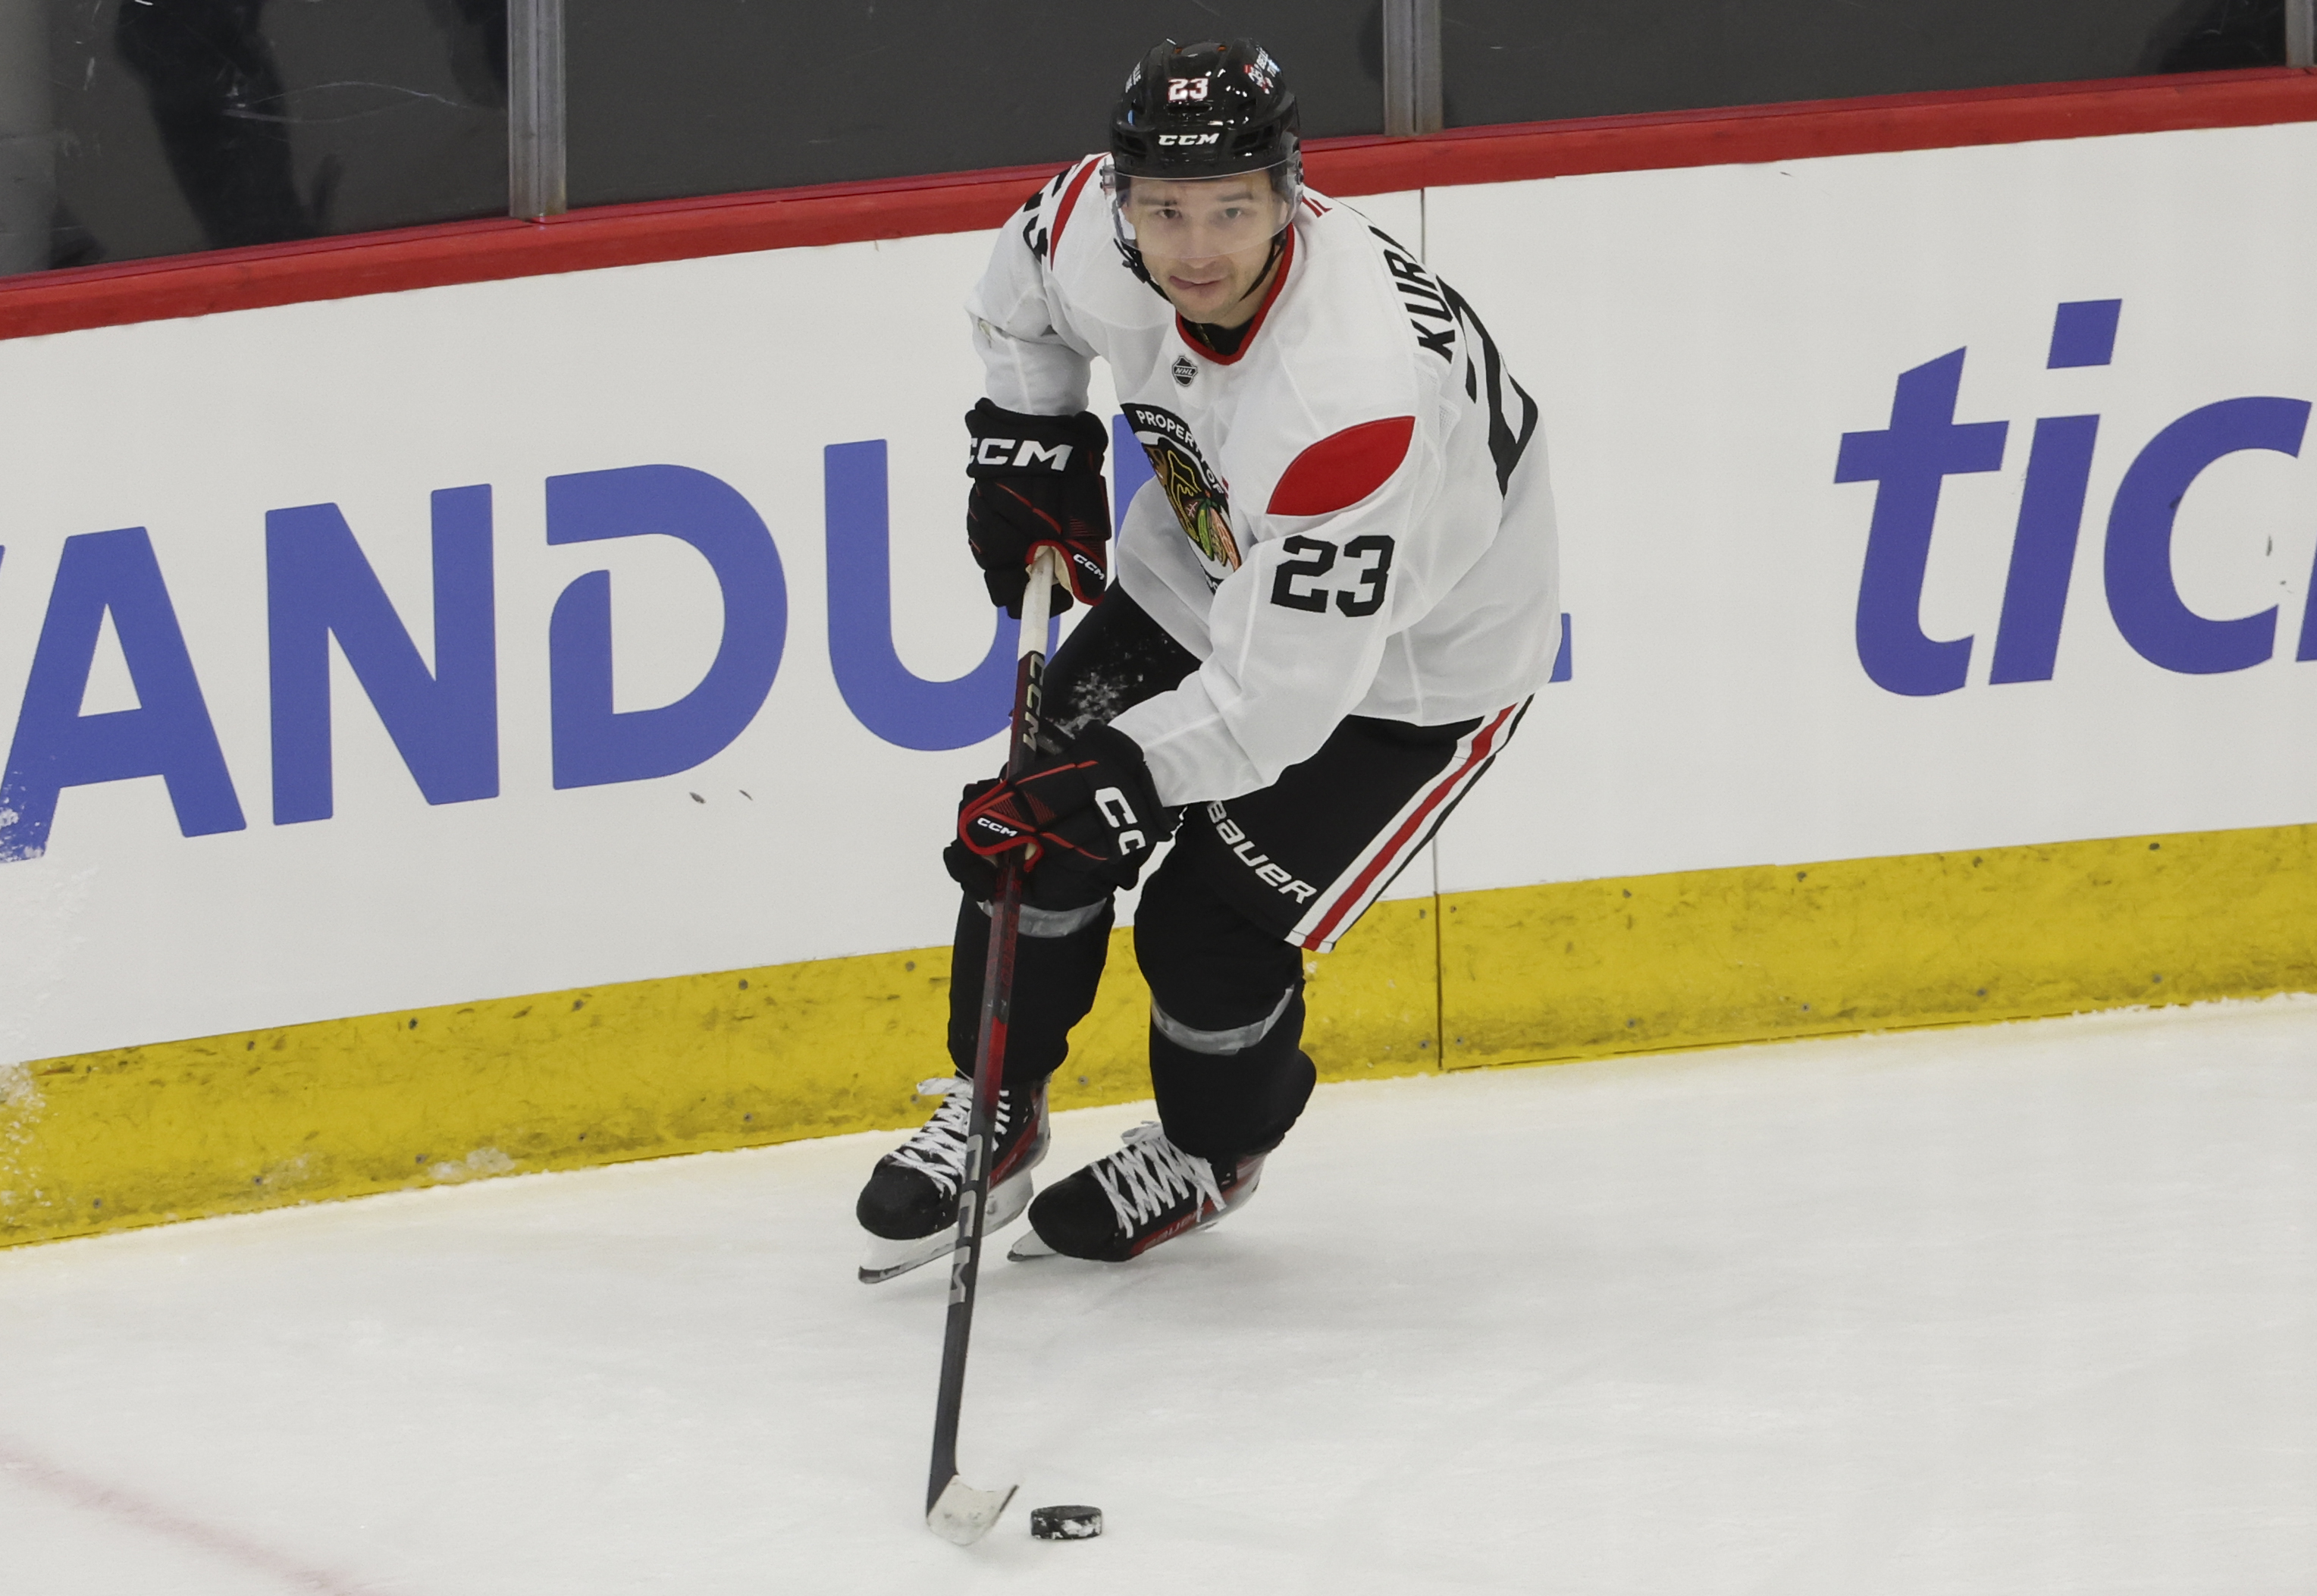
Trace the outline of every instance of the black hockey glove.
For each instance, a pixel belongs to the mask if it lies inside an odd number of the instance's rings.
[[[1176,813],[1160,804],[1141,751],[1132,740],[1112,727],[1098,724],[1084,730],[1060,755],[1043,756],[1027,775],[969,785],[960,806],[957,838],[944,856],[953,879],[986,897],[994,885],[994,861],[1010,850],[1035,844],[1023,864],[1032,874],[1049,869],[1093,877],[1107,886],[1131,887],[1156,847],[1172,834]]]
[[[1072,596],[1091,605],[1106,587],[1110,519],[1103,468],[1106,447],[1105,429],[1094,416],[1043,417],[1011,413],[984,398],[964,417],[971,437],[969,476],[972,479],[967,516],[969,542],[993,603],[1019,617],[1029,563],[1040,547],[1054,547],[1068,587],[1056,587],[1052,613],[1069,609]]]

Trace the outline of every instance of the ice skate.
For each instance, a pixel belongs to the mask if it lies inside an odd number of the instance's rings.
[[[1056,1254],[1109,1262],[1126,1261],[1176,1236],[1211,1226],[1245,1204],[1257,1188],[1266,1155],[1258,1152],[1220,1163],[1184,1152],[1168,1141],[1158,1124],[1145,1123],[1124,1134],[1123,1147],[1045,1190],[1031,1206],[1031,1233],[1017,1240],[1007,1256],[1017,1260]]]
[[[856,1217],[871,1239],[857,1277],[864,1284],[879,1283],[948,1254],[953,1250],[972,1093],[971,1082],[952,1078],[921,1081],[918,1093],[943,1098],[926,1125],[899,1148],[880,1159],[856,1203]],[[984,1234],[992,1233],[1021,1215],[1033,1195],[1032,1170],[1044,1157],[1050,1140],[1044,1079],[1032,1085],[1001,1089],[996,1113],[996,1152],[989,1182]]]

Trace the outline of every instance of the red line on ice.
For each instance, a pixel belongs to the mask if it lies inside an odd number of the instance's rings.
[[[0,1440],[0,1480],[33,1487],[79,1508],[104,1515],[243,1567],[278,1578],[294,1588],[335,1596],[358,1596],[366,1588],[340,1574],[319,1569],[228,1530],[179,1515],[119,1486],[94,1479],[40,1458],[4,1440]]]

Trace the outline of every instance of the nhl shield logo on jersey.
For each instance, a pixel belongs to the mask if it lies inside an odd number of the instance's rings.
[[[1199,557],[1210,584],[1217,586],[1241,564],[1242,557],[1229,519],[1228,489],[1206,463],[1187,422],[1159,407],[1129,402],[1122,407],[1185,533]]]
[[[1170,368],[1170,372],[1177,385],[1187,388],[1196,376],[1198,368],[1187,355],[1179,355]]]

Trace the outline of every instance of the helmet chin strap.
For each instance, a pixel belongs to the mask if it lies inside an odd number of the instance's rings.
[[[1168,297],[1149,270],[1139,246],[1122,238],[1115,242],[1125,263],[1135,276],[1164,300]]]
[[[1284,226],[1271,239],[1269,250],[1264,265],[1252,281],[1249,288],[1241,294],[1236,303],[1254,295],[1264,283],[1283,254],[1288,228]],[[1292,216],[1288,226],[1293,226]]]

